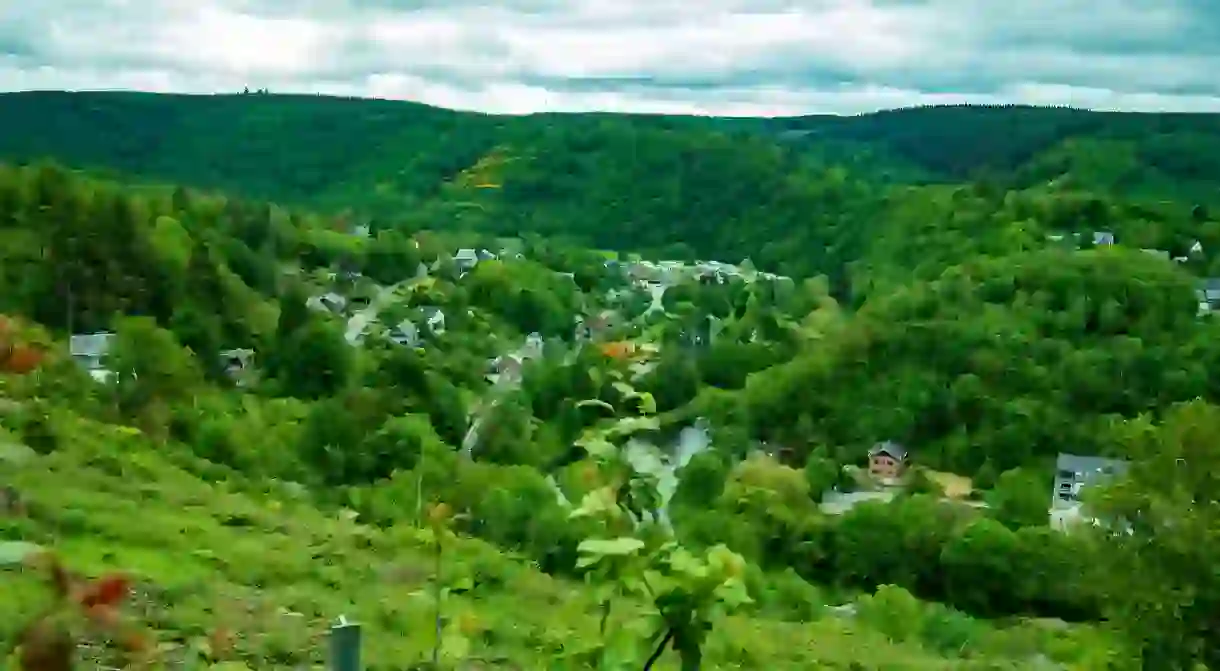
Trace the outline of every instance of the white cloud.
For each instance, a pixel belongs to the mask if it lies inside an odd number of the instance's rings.
[[[968,0],[789,0],[511,0],[483,6],[465,0],[417,1],[415,9],[391,9],[400,3],[341,0],[203,0],[191,4],[170,0],[44,0],[40,3],[9,3],[0,10],[0,90],[133,88],[185,92],[238,91],[244,87],[409,99],[455,108],[514,113],[553,110],[607,110],[763,115],[833,112],[851,113],[905,105],[963,101],[1065,104],[1111,109],[1220,111],[1220,48],[1220,12],[1207,17],[1196,0],[1026,0],[1018,5]]]

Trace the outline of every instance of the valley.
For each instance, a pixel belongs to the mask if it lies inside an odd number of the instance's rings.
[[[257,94],[204,97],[117,93],[0,94],[0,370],[0,473],[11,500],[0,510],[0,548],[45,547],[82,574],[124,571],[136,585],[125,613],[143,623],[161,664],[297,668],[324,663],[326,627],[341,615],[362,624],[367,668],[641,668],[664,638],[659,668],[876,669],[1168,669],[1213,659],[1211,554],[1214,529],[1213,437],[1220,424],[1219,362],[1220,174],[1208,163],[1220,136],[1210,115],[1122,115],[1042,108],[922,108],[855,117],[752,120],[594,114],[494,117],[391,102]],[[29,558],[1,558],[0,641],[12,640],[48,597]],[[87,654],[123,656],[122,645],[90,639]]]

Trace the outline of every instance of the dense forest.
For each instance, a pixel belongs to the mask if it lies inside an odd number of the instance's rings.
[[[732,119],[596,115],[480,116],[403,103],[259,94],[235,96],[33,93],[0,95],[0,279],[0,549],[36,543],[90,576],[118,569],[132,576],[136,611],[163,652],[271,669],[317,662],[316,631],[345,607],[369,626],[374,668],[402,668],[432,658],[443,668],[637,668],[668,645],[667,668],[973,668],[1187,669],[1220,663],[1212,619],[1220,596],[1213,570],[1215,434],[1220,427],[1220,326],[1209,313],[1220,301],[1220,213],[1216,117],[1025,108],[923,108],[850,118]],[[1126,461],[1126,476],[1084,497],[1100,524],[1060,529],[1049,515],[1062,454]],[[0,550],[0,587],[19,596],[0,604],[0,639],[38,650],[37,627],[21,629],[45,598],[29,568],[9,570]],[[900,444],[904,469],[895,483],[873,472],[878,448]],[[95,640],[90,654],[119,654],[125,646]],[[221,647],[216,630],[242,632]]]

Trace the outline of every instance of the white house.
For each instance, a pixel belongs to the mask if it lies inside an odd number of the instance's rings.
[[[70,355],[94,380],[104,382],[113,377],[114,372],[103,365],[103,360],[109,352],[113,344],[115,334],[108,332],[99,332],[91,334],[71,335],[69,345]]]
[[[1063,530],[1073,525],[1083,523],[1098,525],[1099,521],[1085,510],[1081,496],[1083,491],[1125,473],[1128,466],[1126,461],[1090,456],[1083,456],[1068,454],[1060,454],[1057,459],[1053,493],[1049,514],[1049,522],[1052,528]]]

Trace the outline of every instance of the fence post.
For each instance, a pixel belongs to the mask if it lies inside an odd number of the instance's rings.
[[[330,671],[361,671],[360,655],[361,651],[361,626],[357,623],[348,621],[345,616],[340,616],[337,622],[331,626],[329,638],[330,646]]]

